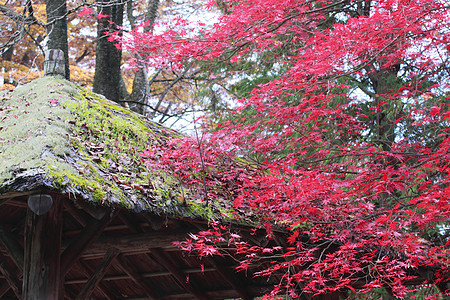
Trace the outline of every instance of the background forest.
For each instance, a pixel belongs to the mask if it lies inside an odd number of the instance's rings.
[[[197,1],[154,1],[130,1],[122,2],[106,1],[102,2],[60,1],[51,1],[52,8],[46,1],[29,1],[25,4],[21,1],[6,1],[0,5],[0,22],[2,29],[0,40],[1,59],[0,63],[1,89],[10,89],[18,85],[23,84],[43,75],[44,49],[49,48],[66,49],[69,68],[66,75],[73,82],[90,87],[112,100],[116,101],[169,126],[176,125],[185,116],[192,122],[192,110],[202,110],[204,106],[199,103],[201,99],[195,96],[200,87],[196,83],[199,67],[193,67],[180,72],[162,69],[148,69],[143,64],[135,65],[131,62],[139,58],[138,54],[120,51],[114,44],[108,41],[108,32],[122,27],[125,34],[144,22],[152,24],[157,20],[164,20],[169,22],[178,14],[194,17],[202,12],[208,13]],[[186,122],[182,122],[178,129],[186,126]],[[146,26],[144,31],[148,31],[151,27]]]

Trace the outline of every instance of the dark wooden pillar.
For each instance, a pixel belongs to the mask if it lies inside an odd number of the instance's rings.
[[[62,199],[56,198],[49,212],[40,216],[37,215],[28,208],[25,224],[24,251],[24,265],[23,288],[22,292],[24,300],[36,300],[40,299],[53,300],[63,299],[61,288],[63,279],[60,273],[60,255],[62,228]]]

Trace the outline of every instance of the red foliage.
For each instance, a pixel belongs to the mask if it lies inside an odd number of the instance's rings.
[[[416,270],[426,267],[434,271],[433,284],[449,280],[449,239],[443,234],[450,219],[450,138],[448,134],[448,74],[441,75],[448,62],[450,36],[448,2],[436,0],[385,0],[373,2],[369,13],[352,15],[342,7],[356,10],[364,1],[253,0],[249,1],[221,1],[228,9],[211,30],[204,31],[201,37],[187,36],[189,23],[179,19],[165,33],[155,34],[135,30],[131,39],[123,41],[124,45],[146,55],[146,60],[150,65],[177,67],[193,59],[205,61],[229,60],[237,63],[251,53],[268,53],[295,39],[296,49],[289,54],[275,57],[279,64],[289,65],[288,72],[253,90],[251,97],[242,100],[236,116],[248,109],[254,113],[224,123],[217,132],[205,136],[202,143],[188,138],[174,142],[172,150],[164,153],[160,166],[174,169],[183,179],[184,184],[193,188],[198,187],[203,199],[230,198],[238,219],[244,216],[265,225],[269,238],[277,227],[290,231],[285,247],[259,247],[250,245],[230,229],[214,223],[210,231],[198,233],[179,245],[188,250],[198,250],[201,255],[220,254],[223,243],[234,246],[237,254],[242,259],[239,270],[247,270],[261,260],[269,260],[270,266],[258,272],[256,276],[280,275],[280,285],[274,287],[273,295],[287,290],[295,298],[300,291],[314,294],[331,292],[358,286],[363,292],[378,287],[390,287],[396,296],[403,297],[408,290],[404,285],[412,280]],[[403,71],[401,86],[385,84],[386,88],[381,94],[375,87],[371,99],[349,95],[350,80],[342,83],[345,78],[368,78],[374,82],[384,76],[401,74],[395,68]],[[323,23],[338,8],[340,21],[324,28]],[[423,104],[430,98],[437,99],[431,108]],[[236,163],[239,157],[246,157],[250,164]],[[406,129],[420,133],[411,137]],[[273,259],[281,253],[285,260]],[[426,81],[438,83],[427,87]],[[401,106],[402,112],[394,111]]]

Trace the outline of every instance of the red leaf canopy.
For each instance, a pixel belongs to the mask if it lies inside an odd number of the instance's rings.
[[[194,37],[187,35],[188,24],[180,19],[164,33],[157,34],[134,31],[131,38],[122,41],[124,46],[145,56],[150,66],[175,68],[194,61],[213,67],[225,61],[236,64],[262,57],[271,59],[276,76],[255,87],[247,97],[242,98],[233,118],[223,123],[213,133],[205,134],[201,143],[196,139],[175,141],[173,151],[165,153],[161,164],[176,171],[186,186],[197,187],[204,200],[223,198],[231,199],[235,212],[251,211],[251,218],[266,226],[268,236],[272,235],[273,226],[290,231],[285,246],[272,248],[250,246],[229,230],[217,224],[208,233],[185,242],[183,247],[199,250],[202,256],[220,252],[220,247],[226,239],[242,257],[241,269],[247,269],[263,260],[271,262],[258,276],[280,275],[280,283],[271,294],[284,293],[297,297],[301,293],[328,293],[356,287],[365,292],[378,287],[389,287],[396,296],[404,297],[409,290],[404,285],[413,282],[418,272],[424,268],[433,274],[427,278],[445,293],[449,276],[450,167],[449,104],[449,49],[450,35],[448,2],[436,0],[329,1],[325,0],[265,0],[235,1],[223,0],[219,3],[224,13],[213,27]],[[232,74],[245,76],[242,69]],[[235,163],[243,157],[247,164]],[[276,261],[281,252],[284,259]]]

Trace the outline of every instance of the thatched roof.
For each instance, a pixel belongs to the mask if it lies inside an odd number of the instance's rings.
[[[178,178],[173,174],[160,170],[150,169],[141,154],[146,150],[157,151],[165,146],[170,138],[179,136],[179,134],[126,109],[82,87],[77,86],[61,78],[45,77],[0,95],[0,166],[0,195],[12,191],[27,191],[44,188],[75,196],[93,202],[105,204],[118,204],[129,209],[137,211],[145,210],[158,213],[195,218],[208,215],[217,210],[219,206],[205,208],[195,195],[181,186]],[[157,154],[145,160],[157,160]]]

